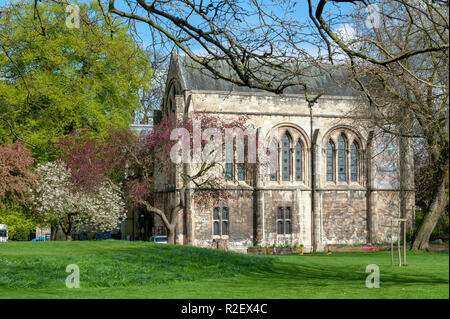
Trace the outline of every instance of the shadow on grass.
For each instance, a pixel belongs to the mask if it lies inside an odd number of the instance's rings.
[[[428,255],[416,256],[422,259],[418,265],[412,265],[419,260],[412,261],[410,266],[399,267],[390,265],[389,255],[358,254],[353,253],[348,255],[344,254],[331,256],[325,255],[303,256],[298,256],[284,257],[284,261],[276,263],[274,268],[269,273],[255,273],[251,276],[256,280],[265,280],[269,278],[270,281],[282,282],[287,287],[290,283],[294,286],[298,286],[299,282],[303,281],[308,283],[308,285],[320,287],[324,286],[333,285],[346,286],[354,284],[360,285],[367,277],[370,273],[365,272],[367,264],[375,264],[379,265],[380,273],[380,280],[385,287],[394,286],[402,286],[411,284],[428,285],[434,285],[438,284],[445,285],[449,285],[448,270],[448,253],[441,256],[437,255],[433,256]],[[436,269],[436,262],[442,265]],[[439,261],[436,261],[436,256]]]
[[[206,279],[232,280],[236,286],[270,287],[279,284],[286,288],[297,287],[303,282],[311,289],[332,285],[361,287],[368,275],[365,271],[367,265],[376,264],[380,266],[380,279],[385,287],[414,284],[425,285],[448,284],[448,253],[429,253],[409,255],[411,266],[399,268],[390,266],[389,253],[380,252],[372,253],[339,253],[331,255],[279,256],[256,256],[188,246],[162,245],[140,242],[96,241],[90,242],[59,243],[19,244],[3,247],[0,251],[0,286],[14,288],[38,288],[65,287],[65,280],[68,275],[65,271],[67,264],[77,264],[80,269],[80,279],[84,287],[125,287],[178,282],[191,282]]]

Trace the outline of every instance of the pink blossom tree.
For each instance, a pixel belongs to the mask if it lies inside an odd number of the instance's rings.
[[[225,180],[223,172],[225,167],[223,157],[213,156],[213,150],[202,153],[200,160],[195,163],[174,163],[174,155],[181,157],[184,150],[180,147],[179,154],[174,154],[174,148],[178,142],[173,137],[174,129],[182,129],[189,134],[184,146],[190,148],[195,146],[195,123],[199,123],[202,128],[214,129],[220,136],[222,142],[225,136],[226,129],[253,129],[253,125],[249,123],[247,117],[241,117],[231,120],[227,120],[210,116],[195,116],[191,118],[176,119],[164,117],[148,131],[142,133],[138,136],[128,130],[111,130],[107,138],[102,140],[91,140],[86,132],[81,132],[71,138],[61,141],[62,156],[72,173],[73,184],[77,187],[89,189],[106,181],[112,182],[119,185],[128,208],[143,207],[147,213],[154,214],[160,217],[167,231],[170,243],[174,243],[174,231],[180,214],[186,206],[186,194],[188,189],[197,192],[196,196],[205,199],[216,200],[220,198],[225,198],[230,195],[223,187]],[[159,186],[166,184],[171,177],[175,182],[176,201],[165,211],[159,208],[155,200]],[[206,146],[211,142],[210,137],[203,135],[199,141],[200,149],[204,152]],[[223,148],[223,142],[215,144],[218,148]]]
[[[0,145],[0,208],[9,205],[27,205],[30,195],[30,190],[33,186],[35,184],[36,178],[33,173],[32,168],[34,161],[31,155],[31,151],[26,148],[24,144],[18,143],[20,144],[6,145]]]

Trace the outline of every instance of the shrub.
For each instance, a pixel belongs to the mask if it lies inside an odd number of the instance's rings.
[[[36,230],[36,224],[34,220],[23,210],[18,208],[7,208],[0,211],[0,224],[6,224],[8,228],[8,235],[10,239],[20,241],[24,241],[28,240],[29,232]]]

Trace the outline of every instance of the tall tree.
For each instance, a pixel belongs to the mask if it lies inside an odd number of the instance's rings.
[[[320,91],[310,95],[308,83],[309,74],[304,62],[318,66],[321,62],[342,63],[352,71],[353,78],[367,102],[375,124],[381,129],[401,138],[411,137],[424,139],[433,177],[430,187],[431,197],[424,220],[414,240],[413,249],[427,249],[429,237],[440,215],[446,206],[445,183],[449,165],[448,150],[448,62],[449,39],[448,1],[442,0],[309,0],[305,2],[286,0],[260,1],[256,0],[228,1],[217,0],[205,1],[180,0],[176,1],[109,0],[109,12],[133,20],[145,23],[165,37],[214,76],[239,85],[280,93],[294,85],[304,86],[306,101],[313,102],[320,97]],[[216,68],[218,61],[228,65],[230,72],[223,72],[224,68]],[[368,76],[374,81],[369,84],[364,81]]]
[[[152,85],[150,89],[142,90],[141,97],[141,107],[136,113],[135,118],[135,122],[141,124],[152,124],[154,111],[160,109],[163,99],[165,89],[168,70],[169,69],[168,62],[168,57],[171,55],[164,55],[157,52],[148,53],[152,56],[151,69],[152,75]]]
[[[27,240],[29,232],[36,229],[36,222],[39,222],[32,213],[32,199],[30,190],[36,185],[36,177],[33,171],[34,160],[31,155],[31,151],[22,143],[10,145],[0,145],[0,223],[8,225],[10,233],[10,237],[16,240]]]
[[[311,76],[310,70],[305,67],[305,62],[317,65],[327,59],[314,53],[318,48],[314,33],[305,21],[299,23],[295,18],[295,8],[290,1],[207,1],[176,0],[172,1],[153,1],[149,3],[143,0],[107,0],[110,13],[149,25],[154,37],[163,37],[165,42],[176,46],[200,66],[210,72],[214,78],[224,79],[237,85],[260,89],[280,94],[286,89],[293,86],[304,86],[308,102],[317,99],[317,94],[309,93],[307,83]]]
[[[79,28],[73,24],[66,9],[68,4],[75,4],[67,1],[41,1],[39,4],[27,1],[20,1],[1,7],[0,24],[0,143],[22,140],[32,146],[34,157],[39,161],[43,161],[52,156],[48,144],[56,141],[59,136],[64,136],[80,128],[89,129],[99,134],[104,133],[111,126],[125,127],[133,122],[134,112],[140,108],[140,92],[146,91],[150,86],[152,74],[149,70],[150,66],[148,54],[140,48],[129,31],[128,26],[119,19],[109,17],[95,1],[77,4],[79,8]]]
[[[12,145],[0,145],[0,209],[10,206],[27,206],[31,195],[30,190],[34,185],[36,181],[36,178],[32,171],[34,161],[31,155],[31,153],[22,143]]]
[[[322,0],[317,5],[314,19],[323,33],[324,40],[330,41],[340,48],[349,61],[354,77],[365,97],[372,120],[380,129],[401,138],[408,137],[419,139],[420,151],[424,152],[427,168],[432,176],[427,185],[429,199],[425,205],[425,216],[414,237],[412,249],[428,249],[430,236],[448,202],[445,192],[449,171],[449,128],[448,124],[449,112],[448,108],[449,96],[449,11],[448,2],[427,0],[423,1],[409,0],[383,1],[374,1],[375,9],[373,18],[369,19],[362,14],[366,6],[361,6],[355,10],[353,15],[358,22],[354,28],[358,30],[351,39],[345,41],[336,34],[321,16],[327,2]]]
[[[119,223],[125,217],[124,204],[121,195],[116,185],[109,183],[103,183],[90,190],[82,189],[73,184],[72,174],[63,161],[58,160],[54,162],[50,162],[38,165],[36,173],[39,177],[33,192],[33,200],[39,217],[52,225],[56,223],[60,226],[66,236],[66,240],[72,240],[72,233],[75,231],[110,231],[117,228]]]

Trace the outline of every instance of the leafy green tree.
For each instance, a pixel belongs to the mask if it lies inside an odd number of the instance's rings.
[[[134,114],[140,107],[140,96],[149,89],[152,76],[149,56],[137,43],[126,25],[116,18],[112,18],[104,12],[97,2],[79,3],[80,13],[79,28],[70,28],[66,23],[70,12],[66,13],[67,5],[75,2],[43,0],[37,7],[31,2],[20,1],[1,8],[0,23],[0,144],[9,142],[23,141],[33,146],[33,155],[39,163],[52,158],[50,145],[58,139],[80,128],[91,130],[100,136],[111,127],[126,127],[133,122]]]

